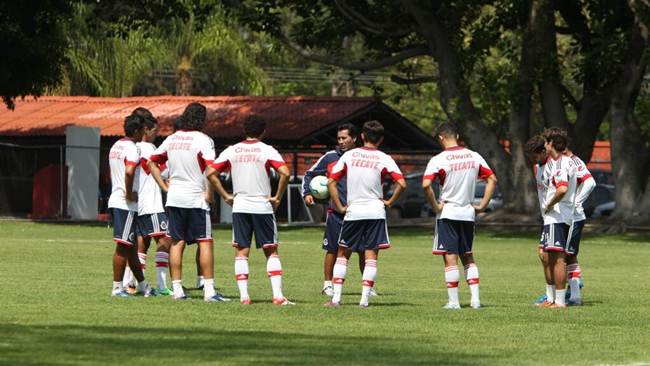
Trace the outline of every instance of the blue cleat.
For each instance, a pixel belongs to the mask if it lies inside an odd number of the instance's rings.
[[[212,297],[204,298],[204,301],[209,302],[229,302],[232,300],[228,298],[217,292]]]
[[[538,306],[546,302],[547,298],[546,294],[542,294],[544,295],[540,295],[534,302],[535,303],[533,304]]]
[[[187,295],[183,295],[179,297],[172,296],[173,301],[174,300],[181,301],[191,300],[190,299]]]
[[[127,298],[132,296],[128,293],[128,292],[124,290],[119,290],[121,291],[114,292],[110,295],[113,297],[118,297]]]

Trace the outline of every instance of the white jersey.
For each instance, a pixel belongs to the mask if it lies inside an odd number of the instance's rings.
[[[547,188],[543,206],[544,210],[556,193],[558,187],[567,185],[568,189],[561,201],[554,205],[553,209],[549,212],[543,215],[544,225],[559,223],[571,224],[573,220],[575,206],[574,202],[576,190],[576,169],[574,161],[570,158],[561,154],[557,159],[550,158],[548,159],[543,172],[543,181]]]
[[[536,164],[533,166],[533,170],[535,178],[536,186],[537,190],[537,194],[541,216],[543,217],[544,203],[546,196],[547,187],[543,177],[544,170],[545,168],[546,162],[543,164]]]
[[[472,204],[474,198],[477,179],[488,179],[493,173],[481,155],[464,147],[457,146],[446,149],[439,154],[431,158],[426,168],[423,179],[429,179],[433,181],[438,177],[440,184],[440,201],[444,202],[443,209],[438,219],[448,219],[460,221],[475,221],[475,210]]]
[[[277,149],[258,140],[246,140],[229,147],[221,153],[212,165],[218,172],[230,170],[232,179],[234,200],[232,213],[273,214],[273,208],[269,200],[271,193],[270,168],[278,169],[286,164]]]
[[[151,154],[150,160],[159,163],[166,162],[169,170],[169,186],[166,207],[197,208],[209,210],[209,206],[205,199],[205,179],[204,172],[206,167],[213,162],[215,156],[213,140],[202,132],[179,130],[165,139],[161,145]]]
[[[574,221],[581,221],[586,220],[583,204],[589,196],[595,187],[595,181],[587,168],[585,163],[576,155],[571,155],[570,157],[576,165],[576,176],[577,186],[575,204]]]
[[[126,138],[122,138],[115,143],[111,148],[109,154],[109,163],[111,175],[112,191],[108,203],[108,208],[116,208],[131,211],[138,211],[138,202],[126,201],[125,178],[126,166],[138,166],[140,155],[137,147],[133,140]],[[133,191],[137,191],[137,182],[134,174]]]
[[[162,199],[162,193],[160,188],[150,173],[147,163],[150,157],[156,148],[152,143],[146,142],[138,142],[136,145],[138,146],[140,153],[140,165],[136,173],[138,177],[138,216],[165,212],[164,209]],[[161,173],[167,170],[165,165],[160,165]]]
[[[403,178],[400,169],[391,157],[379,150],[365,147],[361,147],[345,152],[334,166],[329,174],[330,178],[339,181],[343,176],[347,176],[347,209],[344,220],[351,221],[386,218],[385,207],[383,200],[382,182],[386,176],[390,176],[393,181]]]

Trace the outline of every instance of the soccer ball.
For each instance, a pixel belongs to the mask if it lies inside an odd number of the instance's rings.
[[[327,199],[329,196],[328,188],[327,186],[328,178],[324,176],[315,176],[311,181],[309,185],[311,195],[315,198],[320,200]]]

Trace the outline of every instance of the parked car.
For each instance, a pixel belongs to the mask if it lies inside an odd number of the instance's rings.
[[[586,217],[598,217],[607,216],[611,214],[615,207],[615,188],[613,185],[603,184],[597,184],[592,192],[583,205]]]

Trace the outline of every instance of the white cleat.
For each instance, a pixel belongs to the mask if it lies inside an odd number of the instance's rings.
[[[324,295],[331,297],[333,296],[333,287],[331,286],[326,286],[322,289],[321,294]]]
[[[481,308],[481,306],[480,302],[472,302],[471,301],[470,306],[473,309],[477,309]]]
[[[273,299],[273,303],[274,305],[283,306],[290,306],[295,305],[295,303],[290,301],[286,298],[275,298]]]
[[[442,307],[444,308],[442,309],[461,309],[461,307],[459,303],[448,303]]]

